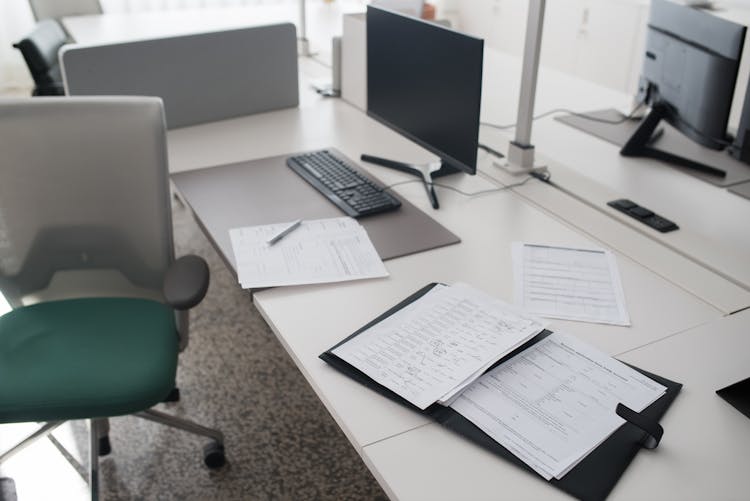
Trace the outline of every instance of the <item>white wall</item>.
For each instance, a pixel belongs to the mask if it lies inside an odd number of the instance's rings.
[[[640,67],[640,54],[645,34],[645,26],[649,7],[645,0],[547,0],[542,47],[541,64],[597,82],[611,88],[631,93],[635,88]],[[528,0],[472,0],[457,2],[458,19],[460,29],[484,38],[488,46],[520,56],[523,50],[525,28],[528,5]]]
[[[34,85],[19,51],[13,48],[12,44],[23,38],[33,27],[33,18],[27,0],[0,0],[0,92],[23,88],[26,92]]]

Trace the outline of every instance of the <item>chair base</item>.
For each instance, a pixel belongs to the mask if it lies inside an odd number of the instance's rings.
[[[203,459],[205,466],[211,469],[218,469],[226,464],[224,445],[224,437],[221,431],[200,425],[189,420],[170,415],[153,409],[149,409],[133,414],[134,415],[158,423],[212,439],[203,449]],[[98,501],[99,497],[98,483],[99,479],[99,457],[109,454],[111,450],[108,434],[109,430],[109,418],[99,418],[89,420],[90,425],[89,434],[89,484],[92,501]],[[56,421],[46,423],[40,428],[17,444],[0,455],[0,464],[36,441],[48,435],[66,421]],[[82,471],[83,467],[69,453],[66,457],[76,470]]]

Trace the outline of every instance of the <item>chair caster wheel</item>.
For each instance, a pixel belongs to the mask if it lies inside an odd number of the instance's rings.
[[[204,464],[210,469],[218,469],[225,465],[226,461],[224,445],[218,441],[214,441],[205,446],[203,452],[203,456]]]
[[[179,388],[175,387],[170,392],[164,399],[163,402],[178,402],[180,399],[180,392]]]
[[[99,438],[98,451],[98,456],[106,456],[112,452],[111,445],[108,436],[103,437]]]

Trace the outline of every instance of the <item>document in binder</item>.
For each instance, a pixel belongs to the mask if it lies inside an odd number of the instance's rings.
[[[380,394],[429,417],[484,448],[524,469],[540,474],[556,487],[580,499],[595,500],[605,499],[640,448],[656,448],[663,433],[659,421],[676,397],[682,385],[635,367],[627,366],[568,336],[554,334],[547,330],[533,336],[499,360],[477,377],[443,405],[437,400],[423,408],[414,402],[413,395],[403,394],[381,383],[369,374],[378,375],[371,370],[364,371],[338,355],[347,351],[342,348],[377,325],[404,310],[408,313],[435,288],[446,287],[439,284],[430,284],[407,298],[322,354],[320,358],[344,374]],[[499,393],[512,391],[514,383],[499,383],[494,377],[509,367],[519,370],[522,365],[535,363],[559,376],[557,393],[553,384],[535,391],[546,391],[548,411],[555,413],[554,405],[564,405],[554,400],[574,387],[588,387],[586,391],[597,395],[596,402],[588,397],[590,405],[606,406],[605,417],[599,423],[601,430],[599,438],[587,433],[587,444],[569,449],[557,439],[556,450],[560,456],[568,452],[567,457],[555,465],[531,466],[519,457],[512,443],[505,443],[485,421],[467,409],[472,399],[479,399],[477,385],[509,385]],[[595,387],[604,382],[599,372],[614,369],[607,384],[620,380],[622,387],[616,389]],[[549,364],[566,352],[568,367],[560,362]],[[587,373],[593,380],[579,384],[569,378],[586,378]],[[573,417],[569,417],[567,426],[581,428]],[[377,360],[371,355],[360,354],[365,360]],[[619,399],[614,410],[610,404]],[[589,413],[586,419],[591,420],[594,413]],[[549,435],[541,440],[553,441]],[[539,357],[550,359],[543,362]]]

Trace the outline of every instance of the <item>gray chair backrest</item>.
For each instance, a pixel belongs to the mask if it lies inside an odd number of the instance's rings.
[[[50,18],[55,19],[59,19],[65,16],[69,16],[95,14],[102,14],[102,9],[99,0],[28,0],[34,16],[37,21]]]
[[[51,98],[0,99],[0,253],[0,289],[12,304],[21,304],[19,299],[46,289],[57,272],[116,270],[134,287],[159,297],[164,272],[174,259],[168,177],[166,139],[162,105],[158,98],[140,97]],[[80,291],[79,295],[99,295],[97,291]],[[133,296],[130,290],[121,295]]]
[[[60,57],[66,93],[70,95],[145,95],[158,96],[163,98],[168,128],[174,128],[295,106],[299,104],[296,29],[292,23],[280,24],[94,46],[66,46],[61,50]]]

